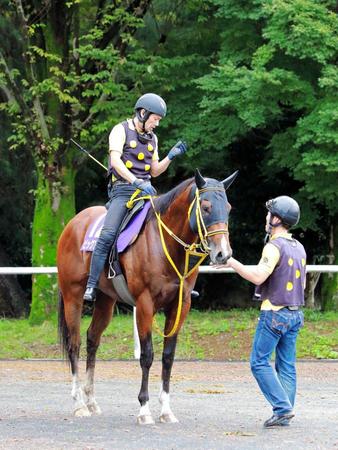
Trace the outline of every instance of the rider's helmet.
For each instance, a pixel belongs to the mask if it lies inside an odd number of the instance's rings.
[[[166,104],[164,100],[158,95],[153,93],[146,93],[139,98],[136,103],[134,108],[136,112],[137,117],[140,122],[144,124],[148,119],[151,114],[156,114],[162,117],[165,117],[167,110]],[[141,116],[140,112],[144,108],[145,112],[144,116]]]
[[[270,211],[271,215],[276,216],[281,219],[282,223],[290,227],[295,226],[299,222],[300,216],[300,209],[298,203],[292,198],[288,196],[280,196],[266,202],[266,207],[268,211]]]

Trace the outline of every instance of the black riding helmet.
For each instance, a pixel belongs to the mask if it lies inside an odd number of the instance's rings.
[[[147,120],[151,114],[156,114],[162,117],[165,117],[167,110],[166,104],[164,100],[158,95],[153,93],[146,93],[139,98],[136,103],[134,108],[138,119],[142,124],[144,129],[144,125]],[[141,116],[141,111],[142,109],[146,110],[144,116]]]
[[[290,227],[295,226],[299,222],[300,216],[300,209],[298,203],[292,198],[288,196],[280,196],[266,202],[266,207],[268,211],[270,211],[271,215],[279,217],[281,219],[282,223]]]

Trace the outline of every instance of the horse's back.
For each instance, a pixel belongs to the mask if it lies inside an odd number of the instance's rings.
[[[59,276],[59,281],[63,278],[72,278],[67,274],[73,274],[74,278],[78,279],[81,273],[87,277],[87,273],[90,260],[90,253],[80,251],[81,247],[85,237],[86,231],[92,222],[106,211],[105,206],[94,206],[85,209],[80,212],[69,221],[62,232],[58,241],[57,252],[57,264]]]

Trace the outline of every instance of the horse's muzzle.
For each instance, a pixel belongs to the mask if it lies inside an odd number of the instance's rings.
[[[219,251],[215,258],[215,261],[211,261],[214,263],[219,264],[226,264],[228,260],[232,255],[232,250],[231,252],[224,255],[223,252]]]
[[[215,245],[215,243],[210,243],[210,258],[212,263],[215,264],[225,264],[232,255],[232,250],[230,246],[228,245],[224,245],[224,241],[223,240],[223,245]]]

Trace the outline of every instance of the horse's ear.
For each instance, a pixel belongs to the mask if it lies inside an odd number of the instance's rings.
[[[195,182],[198,189],[202,189],[206,184],[206,181],[201,174],[197,168],[195,171]]]
[[[227,178],[222,181],[223,185],[224,185],[224,189],[227,190],[236,178],[239,172],[238,170],[231,175]]]

